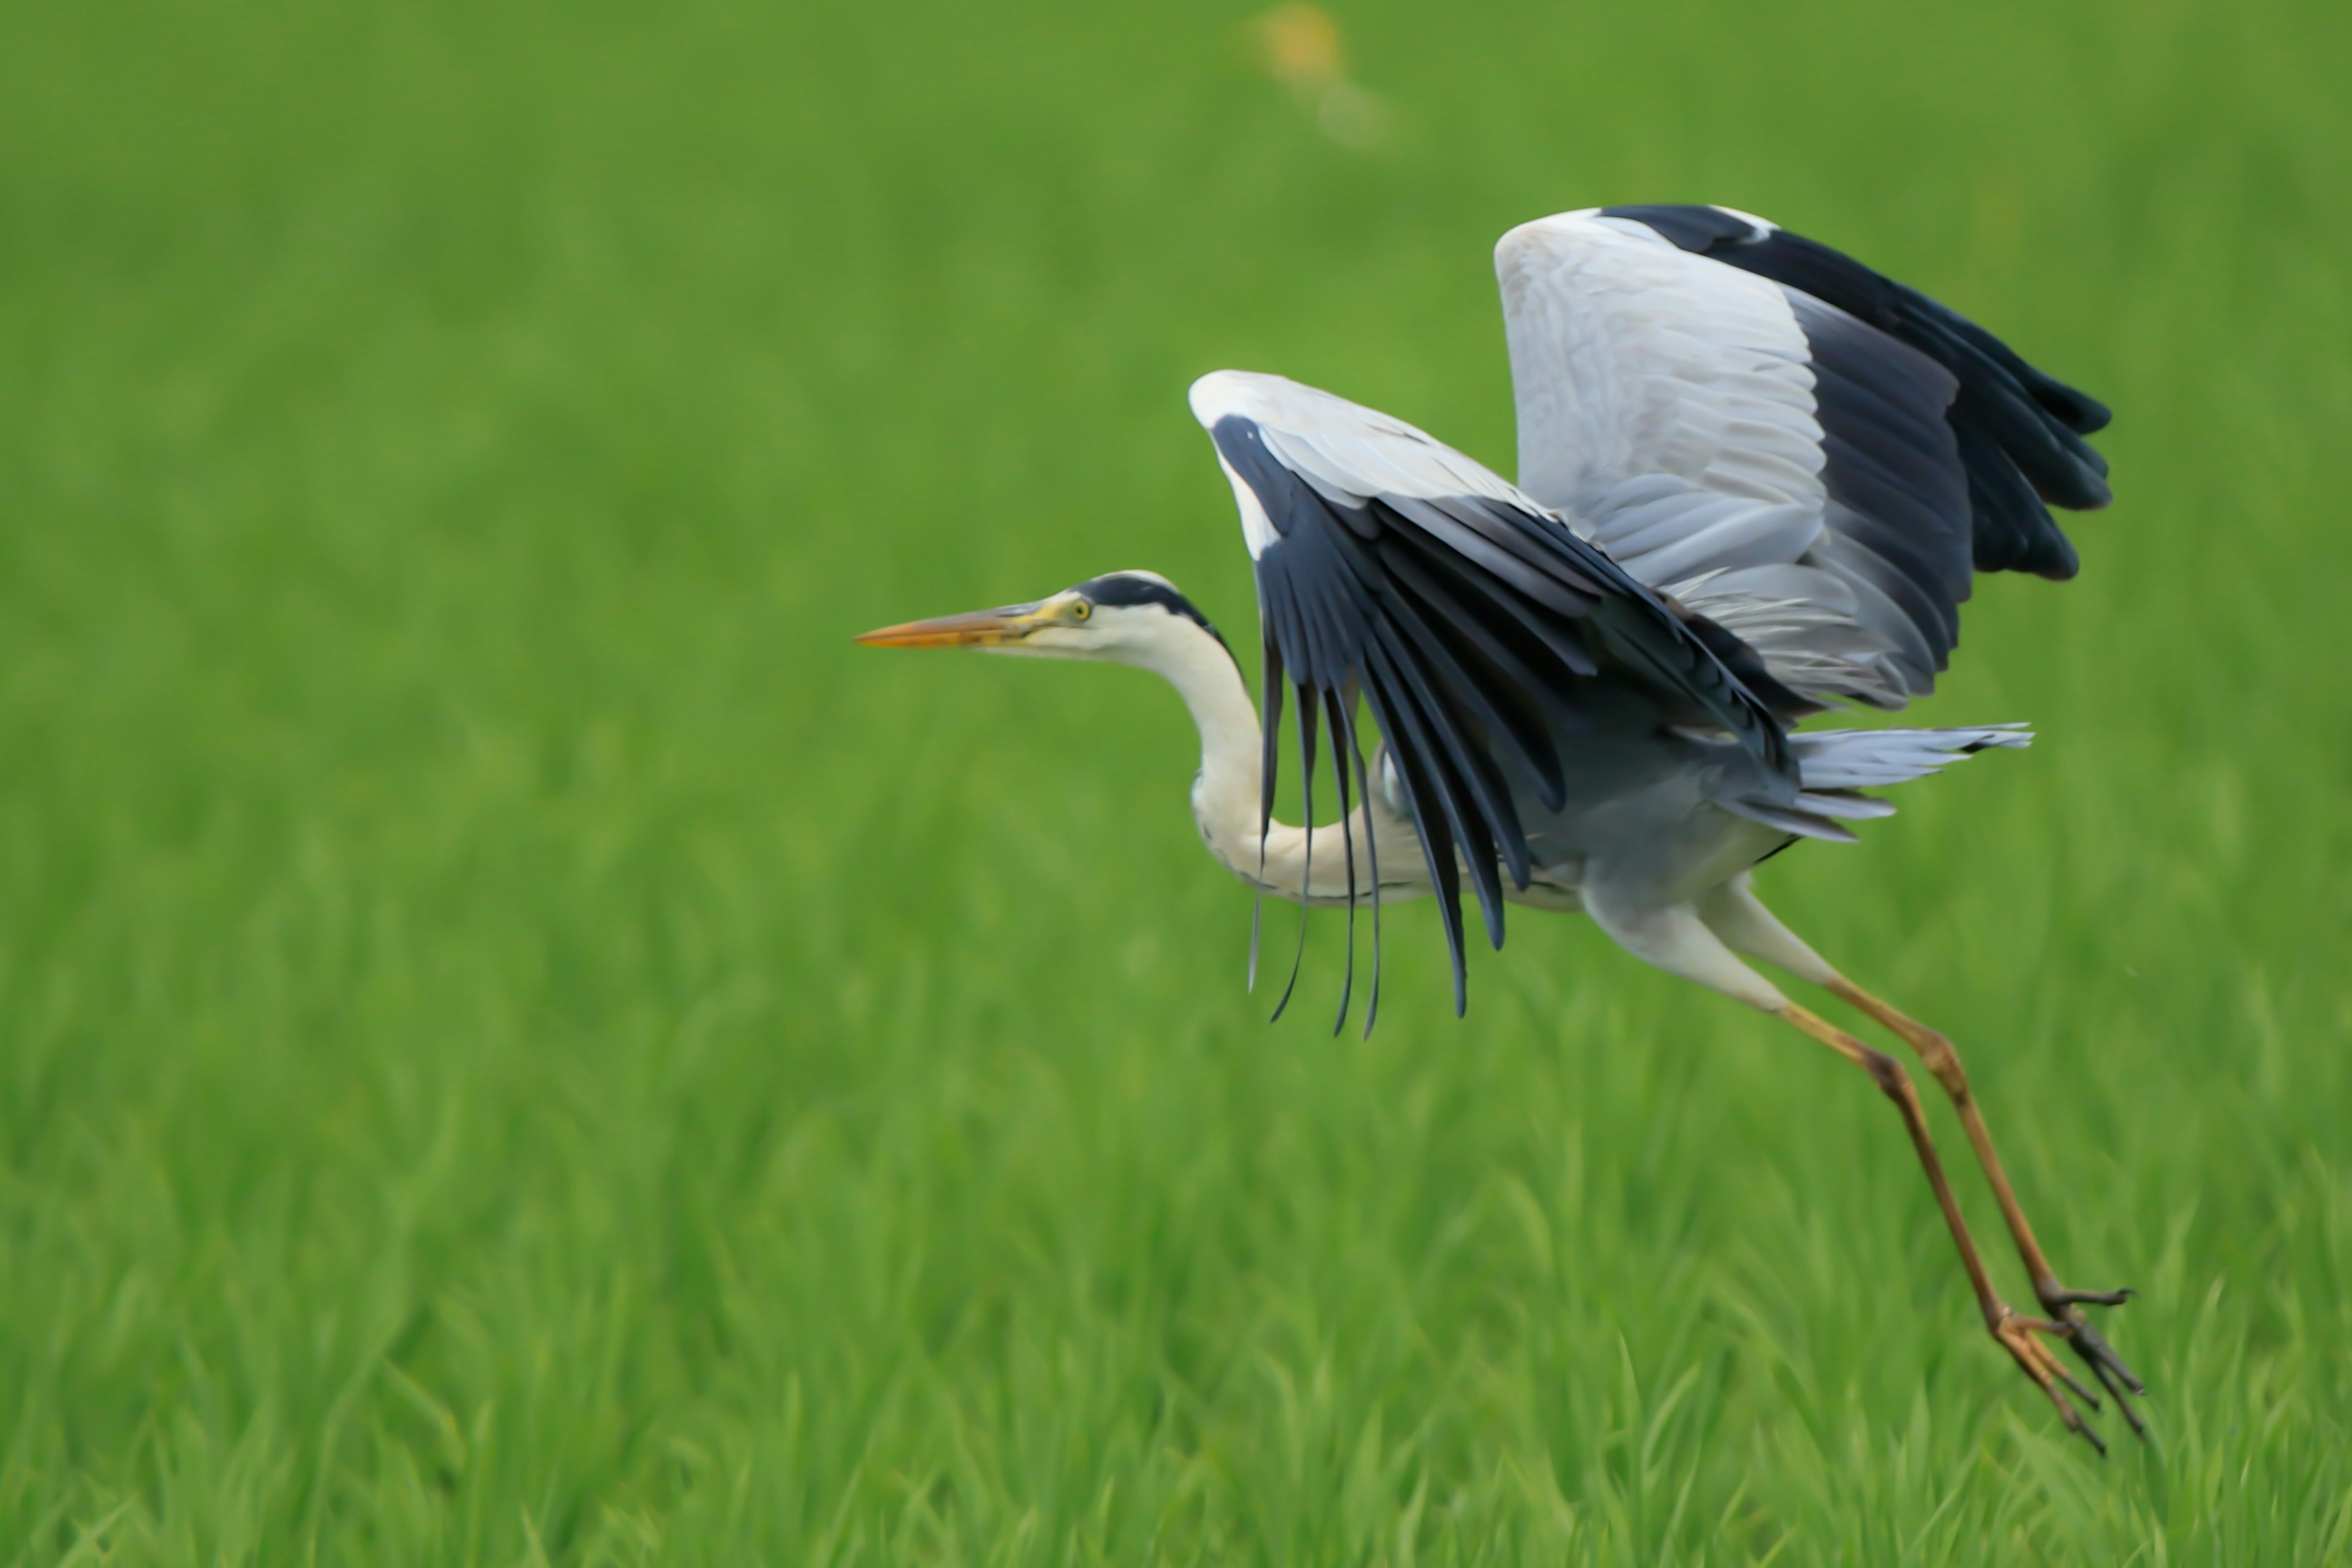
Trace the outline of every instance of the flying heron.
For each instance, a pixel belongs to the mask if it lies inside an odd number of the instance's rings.
[[[1961,1257],[1988,1331],[2053,1402],[2064,1425],[2106,1452],[2069,1396],[2101,1406],[2047,1342],[2064,1341],[2144,1437],[2128,1396],[2146,1391],[2084,1313],[2129,1296],[2065,1286],[2033,1237],[1950,1041],[1845,978],[1759,901],[1751,868],[1800,838],[1852,841],[1848,823],[1893,812],[1865,790],[1915,780],[1981,749],[2026,745],[2022,726],[1795,732],[1798,721],[1844,701],[1899,710],[1945,669],[1976,571],[2073,576],[2078,559],[2048,510],[2105,504],[2105,462],[2083,440],[2109,421],[2102,404],[2038,371],[1975,323],[1825,246],[1723,206],[1644,205],[1583,209],[1517,226],[1496,248],[1517,415],[1517,486],[1402,421],[1282,377],[1228,370],[1202,376],[1189,395],[1236,498],[1260,601],[1265,722],[1222,636],[1168,579],[1146,571],[1112,572],[1037,602],[877,629],[862,642],[1122,662],[1159,673],[1181,693],[1202,736],[1192,807],[1210,853],[1260,895],[1349,909],[1348,1018],[1360,906],[1372,921],[1366,1030],[1379,1008],[1381,908],[1433,894],[1444,916],[1457,1015],[1466,1006],[1463,882],[1500,949],[1507,903],[1582,911],[1633,955],[1782,1019],[1867,1072],[1898,1110]],[[1790,1000],[1743,956],[1827,990],[1906,1042],[1951,1099],[2031,1279],[2042,1315],[2018,1312],[1999,1295],[1946,1179],[1915,1085],[1899,1061]],[[1306,827],[1272,816],[1286,698],[1292,706]],[[1326,735],[1339,820],[1315,826],[1318,741]],[[1379,738],[1366,763],[1363,710]]]

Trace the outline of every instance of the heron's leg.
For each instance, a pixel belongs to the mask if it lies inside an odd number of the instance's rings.
[[[2066,1324],[2018,1313],[2000,1299],[1963,1217],[1934,1145],[1916,1087],[1900,1063],[1794,1004],[1737,957],[1690,906],[1640,907],[1618,903],[1606,889],[1587,883],[1583,900],[1597,924],[1631,952],[1661,969],[1737,998],[1790,1024],[1867,1072],[1899,1112],[1964,1265],[1988,1331],[2047,1394],[2069,1429],[2081,1434],[2104,1454],[2105,1442],[2083,1421],[2061,1384],[2097,1408],[2098,1399],[2073,1377],[2035,1334],[2065,1334]]]
[[[2114,1306],[2128,1299],[2130,1291],[2081,1291],[2063,1286],[2042,1248],[2007,1177],[1955,1047],[1944,1035],[1910,1018],[1849,981],[1781,923],[1755,896],[1746,872],[1703,898],[1698,908],[1707,925],[1735,951],[1767,962],[1822,987],[1889,1029],[1914,1049],[1950,1099],[1990,1186],[2044,1311],[2067,1325],[2076,1351],[2115,1398],[2135,1433],[2145,1436],[2145,1427],[2125,1393],[2145,1393],[2144,1385],[2087,1321],[2083,1305]]]

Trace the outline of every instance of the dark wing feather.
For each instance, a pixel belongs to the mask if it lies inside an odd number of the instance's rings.
[[[1709,638],[1736,651],[1737,640],[1693,625],[1557,517],[1466,458],[1396,420],[1280,378],[1221,371],[1195,386],[1192,402],[1236,488],[1255,563],[1267,683],[1265,806],[1269,818],[1284,683],[1297,690],[1298,713],[1332,713],[1333,766],[1360,769],[1360,758],[1339,757],[1341,714],[1361,692],[1392,753],[1445,923],[1459,1010],[1467,1002],[1460,879],[1465,869],[1493,943],[1504,940],[1504,876],[1524,889],[1535,867],[1508,781],[1519,773],[1551,805],[1564,795],[1558,738],[1584,721],[1592,680],[1629,680],[1657,695],[1662,710],[1726,730],[1758,762],[1766,807],[1790,808],[1796,783],[1781,723],[1717,653]]]
[[[2101,402],[2041,372],[1985,330],[1937,301],[1818,241],[1713,206],[1647,205],[1601,208],[1602,215],[1642,222],[1682,248],[1756,274],[1827,303],[1932,358],[1952,374],[1959,386],[1949,415],[1966,474],[1972,521],[1972,562],[1978,571],[2020,570],[2060,580],[2075,574],[2078,558],[2048,509],[2091,510],[2109,502],[2105,460],[2082,438],[2106,426],[2111,413]]]

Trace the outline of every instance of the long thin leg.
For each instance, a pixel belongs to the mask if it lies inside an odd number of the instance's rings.
[[[2017,1314],[1998,1294],[1968,1229],[1931,1140],[1923,1108],[1913,1082],[1899,1062],[1792,1003],[1776,1015],[1869,1073],[1883,1093],[1896,1105],[1963,1260],[1990,1333],[2052,1399],[2067,1428],[2087,1438],[2104,1457],[2105,1443],[2082,1418],[2058,1384],[2062,1383],[2097,1409],[2098,1398],[2071,1375],[2034,1333],[2066,1334],[2064,1323]]]
[[[2084,1421],[2059,1384],[2063,1384],[2096,1409],[2097,1397],[2072,1376],[2034,1334],[2065,1334],[2065,1324],[2016,1313],[1998,1294],[1944,1173],[1915,1085],[1899,1062],[1788,1000],[1736,957],[1693,908],[1685,906],[1646,907],[1620,905],[1589,883],[1583,900],[1596,921],[1626,950],[1664,970],[1733,996],[1789,1023],[1867,1072],[1898,1110],[1962,1260],[1988,1331],[2052,1400],[2065,1425],[2105,1454],[2105,1442]]]
[[[2144,1394],[2144,1385],[2087,1321],[2083,1305],[2119,1306],[2131,1291],[2080,1291],[2063,1285],[2042,1250],[2007,1176],[1955,1047],[1948,1038],[1859,988],[1825,962],[1759,902],[1743,873],[1700,903],[1701,917],[1732,949],[1777,965],[1825,989],[1881,1024],[1911,1046],[1947,1094],[1959,1118],[2045,1312],[2066,1324],[2074,1348],[2117,1404],[2136,1435],[2146,1437],[2145,1426],[2125,1393]]]
[[[2092,1325],[2082,1309],[2084,1305],[2116,1306],[2130,1299],[2131,1290],[2085,1291],[2063,1286],[2041,1247],[2008,1179],[1956,1050],[1948,1039],[1841,977],[1828,984],[1832,993],[1873,1018],[1910,1045],[1945,1090],[1958,1115],[1997,1201],[2044,1311],[2067,1324],[2074,1348],[2117,1404],[2135,1434],[2146,1438],[2146,1426],[2126,1394],[2145,1394],[2145,1385]]]

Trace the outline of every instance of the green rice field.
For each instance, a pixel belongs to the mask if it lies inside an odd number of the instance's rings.
[[[1333,0],[1347,90],[1276,79],[1259,7],[420,1],[23,4],[0,10],[0,1565],[1075,1564],[2317,1564],[2352,1562],[2352,10],[2316,0],[1427,5]],[[1930,290],[2113,405],[2114,509],[2071,521],[2079,580],[1983,579],[1929,723],[2031,721],[2041,740],[1902,791],[1900,817],[1772,861],[1759,887],[1828,956],[1959,1042],[2028,1209],[2070,1283],[2141,1291],[2102,1324],[2148,1382],[2153,1440],[2097,1460],[1986,1337],[1901,1127],[1864,1078],[1769,1020],[1644,969],[1578,919],[1524,914],[1455,1021],[1433,909],[1393,911],[1381,1027],[1334,1038],[1339,921],[1319,917],[1290,1015],[1244,987],[1250,898],[1202,854],[1184,805],[1195,744],[1175,697],[1132,670],[864,650],[855,632],[1152,566],[1251,646],[1253,594],[1231,498],[1182,392],[1219,365],[1280,371],[1397,413],[1509,472],[1513,424],[1489,247],[1515,222],[1597,202],[1716,200],[1771,216]],[[1952,1117],[1930,1111],[2005,1290],[2029,1296]]]

